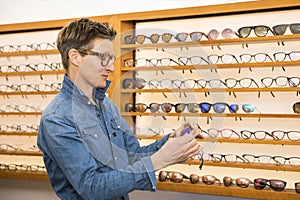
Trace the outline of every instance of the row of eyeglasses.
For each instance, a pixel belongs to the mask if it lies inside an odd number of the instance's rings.
[[[167,113],[171,112],[173,107],[174,107],[176,113],[181,113],[185,112],[186,107],[189,113],[197,113],[201,111],[203,113],[209,113],[211,109],[212,107],[214,111],[216,113],[224,113],[227,107],[231,114],[232,113],[237,113],[240,107],[241,107],[244,112],[250,114],[248,113],[253,113],[256,109],[260,114],[260,112],[254,105],[248,104],[229,104],[224,102],[210,103],[206,102],[198,103],[178,103],[174,104],[170,103],[164,103],[160,104],[160,103],[153,102],[148,105],[144,103],[135,103],[137,104],[127,103],[125,105],[125,112],[134,112],[145,113],[148,109],[153,113],[160,111]]]
[[[230,154],[209,153],[203,155],[201,155],[202,159],[202,160],[209,161],[216,163],[224,162],[228,164],[243,163],[248,164],[252,164],[273,165],[280,166],[284,165],[288,165],[292,167],[300,167],[300,157],[295,156],[289,157],[279,156],[263,155],[243,154],[242,155]],[[191,160],[195,159],[196,158],[191,158]]]
[[[269,187],[275,191],[282,191],[286,188],[287,182],[282,180],[277,179],[255,178],[252,182],[249,178],[245,178],[243,177],[234,179],[228,176],[224,176],[223,179],[223,184],[225,187],[229,187],[233,185],[235,185],[242,188],[247,188],[252,184],[253,184],[255,189],[260,190],[264,189],[268,186]],[[175,183],[179,183],[183,182],[184,179],[189,180],[191,184],[196,184],[200,182],[207,185],[212,185],[216,183],[220,185],[221,185],[221,180],[216,177],[213,175],[205,175],[201,176],[196,174],[190,174],[190,176],[189,177],[182,173],[174,171],[160,171],[158,177],[158,178],[160,182],[164,182],[168,180]],[[300,194],[300,182],[296,182],[294,183],[295,187],[295,191]]]
[[[44,166],[34,164],[28,165],[30,164],[10,164],[0,163],[0,171],[4,172],[7,171],[18,172],[16,171],[23,172],[41,172],[46,173],[46,167]]]
[[[0,72],[4,73],[19,72],[26,72],[43,71],[54,71],[63,70],[63,67],[61,63],[58,63],[55,62],[51,63],[37,63],[39,64],[32,63],[28,64],[12,65],[1,65],[0,68]]]
[[[56,44],[55,42],[51,43],[47,42],[43,42],[41,43],[23,44],[15,45],[11,45],[7,44],[7,45],[0,46],[0,53],[21,52],[26,51],[35,51],[46,50],[50,50],[57,49]]]
[[[257,140],[266,140],[264,139],[271,140],[269,139],[278,140],[282,140],[287,138],[288,140],[295,141],[300,141],[300,131],[293,130],[293,131],[274,130],[269,132],[267,131],[257,130],[259,131],[242,130],[238,132],[234,130],[227,128],[221,129],[221,130],[214,128],[210,128],[206,130],[201,129],[200,139],[207,138],[217,138],[215,139],[222,138],[226,139],[235,138],[240,138],[246,140],[248,140],[254,138]],[[134,128],[134,131],[137,136],[148,136],[165,135],[175,131],[176,130],[168,127],[161,128],[157,127],[148,127],[138,126]]]
[[[1,143],[0,146],[0,152],[10,152],[27,151],[40,152],[39,148],[35,145],[26,145],[22,144],[14,145],[5,143]]]
[[[37,132],[39,128],[39,125],[35,124],[30,125],[28,124],[13,124],[9,125],[5,124],[0,124],[0,133],[4,133],[4,132],[6,133],[11,132],[18,133],[33,132]]]
[[[256,63],[267,62],[273,62],[296,61],[300,61],[300,51],[292,51],[288,53],[284,52],[277,52],[273,54],[273,59],[269,54],[265,53],[247,54],[247,53],[239,55],[239,60],[236,55],[230,54],[224,54],[222,55],[212,54],[205,57],[203,56],[179,57],[175,60],[171,58],[149,58],[151,59],[143,58],[139,58],[135,60],[131,58],[124,60],[124,67],[132,67],[155,66],[167,66],[178,65],[176,66],[185,65],[200,65],[223,64],[232,64],[247,63],[251,63],[258,62]]]
[[[33,112],[42,112],[43,108],[42,110],[41,106],[32,105],[22,104],[13,105],[12,103],[12,105],[0,104],[0,113],[12,112],[17,113],[30,112],[28,113]]]
[[[13,84],[9,85],[3,84],[0,85],[0,92],[39,92],[56,91],[60,91],[62,87],[62,83],[49,83],[51,84],[45,83],[41,83],[39,84],[23,84],[17,85],[19,84]]]
[[[291,24],[279,24],[272,27],[272,28],[268,26],[264,25],[250,26],[246,26],[239,28],[236,32],[229,28],[226,28],[221,32],[215,29],[210,30],[207,34],[203,32],[199,31],[195,31],[190,33],[182,32],[175,34],[169,33],[157,34],[159,33],[154,33],[149,36],[144,35],[140,34],[135,36],[133,35],[126,35],[124,39],[125,44],[142,44],[147,42],[154,43],[164,42],[167,43],[174,41],[175,42],[184,42],[190,39],[190,41],[200,41],[204,36],[208,40],[217,40],[220,34],[224,39],[229,39],[235,36],[239,38],[246,38],[250,36],[252,29],[257,37],[262,37],[267,36],[269,32],[274,36],[277,35],[284,35],[289,27],[291,34],[300,34],[300,23],[293,23]]]
[[[220,79],[209,79],[211,80],[199,79],[198,80],[192,79],[181,80],[177,79],[172,80],[170,79],[164,79],[160,80],[154,79],[147,82],[147,81],[141,78],[125,78],[122,83],[123,89],[142,89],[146,87],[153,89],[165,88],[168,89],[181,89],[186,88],[184,89],[205,88],[234,88],[238,87],[245,88],[249,88],[253,86],[257,88],[260,88],[259,84],[252,78],[243,78],[239,79],[231,78],[226,78],[224,81]],[[274,78],[272,77],[267,77],[261,78],[261,85],[263,88],[267,88],[275,86],[280,87],[298,87],[300,84],[300,77],[295,77],[279,76]]]

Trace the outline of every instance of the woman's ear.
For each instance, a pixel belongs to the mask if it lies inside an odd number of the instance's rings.
[[[82,57],[79,52],[75,49],[70,49],[68,53],[69,59],[72,64],[72,65],[76,66],[80,66],[79,65],[82,59]]]

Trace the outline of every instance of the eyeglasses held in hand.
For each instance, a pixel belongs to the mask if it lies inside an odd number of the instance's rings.
[[[267,35],[269,31],[274,35],[275,35],[273,31],[272,31],[270,27],[263,25],[259,25],[257,26],[247,26],[239,28],[237,32],[238,32],[239,37],[243,38],[247,38],[250,34],[252,29],[253,30],[254,30],[255,35],[259,37],[262,37]]]
[[[300,34],[300,23],[294,23],[290,24],[282,24],[276,25],[272,27],[273,30],[276,35],[284,35],[288,27],[289,28],[290,28],[291,33],[294,34]]]
[[[86,49],[77,49],[78,52],[84,55],[88,55],[97,56],[101,61],[101,65],[104,67],[108,66],[110,64],[114,64],[114,63],[116,59],[116,57],[112,54],[107,53],[109,52],[101,53]]]
[[[169,180],[175,183],[179,183],[183,181],[183,179],[188,179],[190,178],[185,175],[179,172],[167,171],[160,171],[159,174],[159,181],[162,182],[166,182],[164,181]]]
[[[191,174],[190,177],[190,182],[193,184],[195,184],[199,182],[200,179],[201,181],[201,182],[207,185],[212,185],[217,182],[220,184],[221,184],[221,181],[219,179],[212,175],[208,175],[200,176],[196,174]]]
[[[286,186],[286,182],[281,180],[272,179],[268,180],[263,178],[257,178],[255,179],[254,180],[254,185],[255,189],[261,190],[265,188],[267,186],[268,186],[274,190],[277,191],[283,191]]]

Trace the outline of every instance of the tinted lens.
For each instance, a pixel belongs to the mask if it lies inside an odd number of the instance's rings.
[[[193,184],[197,183],[199,180],[199,176],[195,174],[191,174],[190,177],[190,182]]]
[[[224,186],[228,187],[228,186],[232,185],[233,181],[233,179],[231,177],[225,176],[223,179]]]
[[[216,29],[212,29],[208,34],[209,39],[214,40],[218,38],[219,33]]]
[[[200,32],[192,32],[190,35],[191,39],[194,41],[201,40],[202,36],[202,33]]]
[[[151,42],[153,43],[157,43],[159,39],[159,35],[157,34],[152,34],[150,37]]]
[[[237,180],[235,181],[237,186],[244,188],[245,188],[249,187],[250,183],[250,180],[246,178],[237,178],[239,179],[235,179]]]
[[[208,113],[210,111],[211,105],[212,104],[206,103],[200,103],[200,108],[202,113]]]
[[[300,34],[300,23],[294,23],[296,24],[291,24],[290,27],[291,32],[294,34]]]
[[[182,113],[184,110],[186,105],[182,103],[179,103],[175,105],[175,112],[178,113]]]
[[[214,176],[208,175],[204,175],[206,176],[202,176],[202,182],[208,185],[211,185],[215,183],[216,179]]]
[[[265,188],[267,185],[267,180],[266,179],[258,178],[256,179],[254,179],[254,185],[255,189],[256,189],[260,190]]]
[[[230,30],[232,29],[227,28],[222,31],[222,37],[225,39],[233,38],[231,37],[234,35],[234,31]]]
[[[163,103],[161,106],[163,112],[169,113],[172,109],[172,104],[168,103]]]
[[[170,179],[172,182],[179,183],[183,181],[183,174],[177,172],[173,173],[171,176],[170,174]]]
[[[270,181],[270,186],[273,190],[277,191],[281,191],[284,190],[285,186],[286,186],[286,182],[281,180],[270,180],[269,183]]]
[[[157,103],[151,103],[149,106],[149,108],[151,112],[155,112],[159,110],[159,104]]]
[[[300,193],[300,182],[296,182],[295,185],[295,191],[298,193]]]
[[[238,111],[239,107],[239,105],[237,104],[231,104],[229,107],[229,111],[232,113],[236,113]]]
[[[129,78],[127,78],[123,80],[123,87],[124,89],[131,88],[132,90],[133,86],[134,80]]]
[[[134,42],[134,36],[130,35],[126,35],[128,36],[125,36],[125,44],[133,44]]]
[[[254,112],[255,108],[253,105],[249,104],[244,104],[243,103],[242,108],[246,113],[250,113]]]
[[[213,108],[216,113],[223,113],[224,112],[227,105],[228,104],[222,103],[215,103],[214,105],[213,103]]]
[[[139,89],[141,89],[145,87],[146,83],[146,81],[144,79],[138,78],[135,80],[135,87]]]
[[[162,182],[166,181],[168,176],[168,172],[162,171],[159,173],[159,181]]]
[[[249,36],[251,29],[251,27],[243,27],[239,29],[238,32],[241,37],[245,38]]]
[[[182,42],[186,40],[187,39],[187,35],[189,34],[185,33],[179,33],[176,35],[176,39],[180,42]]]
[[[135,106],[135,111],[138,112],[145,112],[147,109],[147,105],[142,103],[137,103]]]
[[[136,38],[137,43],[139,44],[143,44],[145,40],[146,37],[143,35],[137,35]]]
[[[287,25],[277,25],[273,27],[273,29],[276,35],[283,35],[286,31]]]
[[[162,40],[165,42],[169,42],[171,40],[172,36],[170,33],[164,33],[162,36]]]
[[[269,29],[267,26],[256,26],[254,29],[256,35],[260,37],[262,36],[266,36]]]
[[[191,113],[195,113],[199,112],[200,108],[199,110],[199,104],[193,103],[189,103],[187,106],[189,112]]]
[[[125,106],[125,112],[129,112],[134,111],[133,106],[133,104],[131,103],[127,103]]]

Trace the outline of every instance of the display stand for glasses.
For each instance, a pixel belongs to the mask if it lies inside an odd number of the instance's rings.
[[[93,17],[91,19],[103,22],[107,22],[115,28],[120,35],[114,40],[115,52],[117,59],[115,63],[115,72],[110,78],[112,81],[108,94],[120,110],[122,115],[131,127],[135,124],[136,118],[140,116],[155,116],[178,117],[182,116],[193,117],[204,117],[208,118],[223,117],[236,119],[241,118],[258,119],[262,120],[266,118],[291,119],[299,119],[300,115],[288,113],[284,114],[274,113],[253,113],[249,114],[245,113],[228,114],[206,113],[147,113],[123,112],[125,103],[135,103],[137,93],[142,93],[155,94],[173,92],[177,93],[186,92],[206,93],[211,92],[241,93],[252,92],[278,92],[282,93],[295,92],[300,92],[299,87],[242,88],[228,88],[216,89],[204,88],[182,89],[122,89],[119,81],[125,78],[135,78],[136,74],[142,71],[166,71],[176,70],[180,71],[185,70],[196,70],[207,69],[216,70],[231,69],[235,71],[246,70],[254,68],[258,69],[267,68],[294,68],[300,66],[300,61],[237,63],[228,64],[202,65],[157,66],[153,67],[145,66],[134,67],[136,66],[124,67],[124,60],[135,58],[136,53],[142,50],[151,50],[173,48],[185,48],[199,46],[212,47],[216,49],[221,49],[226,46],[239,45],[245,49],[249,46],[257,44],[274,44],[274,48],[287,43],[300,41],[300,34],[275,36],[206,40],[194,42],[178,42],[147,44],[125,44],[124,39],[125,35],[134,35],[136,23],[141,22],[149,21],[196,18],[202,17],[230,15],[249,13],[257,13],[269,11],[288,11],[294,9],[299,9],[300,4],[299,1],[291,0],[282,1],[278,0],[266,0],[264,1],[258,1],[178,9],[135,13]],[[250,186],[250,188],[240,188],[236,186],[226,187],[219,185],[192,184],[187,181],[180,183],[173,183],[169,181],[163,182],[156,181],[158,190],[218,195],[234,197],[265,199],[300,199],[299,195],[294,190],[286,189],[280,193],[267,188],[263,190],[256,190]],[[0,34],[20,33],[31,31],[59,30],[63,26],[74,19],[67,20],[59,20],[7,25],[0,25]],[[221,169],[224,167],[258,169],[262,170],[275,171],[299,172],[299,168],[286,165],[279,166],[273,165],[251,164],[241,163],[229,164],[225,162],[215,163],[208,161],[204,161],[204,165],[209,166],[215,166]],[[212,141],[219,143],[235,143],[271,145],[299,145],[299,141],[279,140],[265,140],[230,138],[231,139],[219,138]],[[41,172],[0,170],[0,178],[28,179],[33,180],[48,180],[47,173]],[[0,53],[0,58],[22,57],[39,56],[43,57],[47,55],[58,54],[57,49],[40,51],[4,52]],[[46,71],[4,72],[0,72],[0,76],[6,77],[9,83],[8,77],[13,76],[41,76],[65,74],[64,70],[52,70]],[[57,93],[57,91],[46,92],[1,92],[0,95],[6,96],[29,95],[52,95]],[[26,152],[0,152],[1,156],[38,157],[43,155],[39,152]],[[28,117],[33,115],[40,116],[42,112],[0,112],[0,117],[11,116],[17,116]],[[36,132],[28,133],[0,132],[0,135],[7,137],[22,136],[37,136]],[[193,160],[182,163],[180,165],[199,165],[199,161]],[[162,136],[155,136],[146,139],[154,140],[159,139]],[[140,140],[146,138],[137,136]],[[206,141],[199,138],[199,142]],[[294,50],[300,50],[296,47],[293,47]]]

